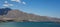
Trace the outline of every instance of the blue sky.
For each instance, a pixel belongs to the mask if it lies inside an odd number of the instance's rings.
[[[10,0],[0,0],[0,8],[3,7],[4,2],[7,1],[9,1],[7,2],[14,5],[9,8],[16,9],[29,13],[31,13],[43,16],[56,17],[60,18],[60,0],[21,0],[21,2],[25,2],[25,4],[16,2],[14,2]]]

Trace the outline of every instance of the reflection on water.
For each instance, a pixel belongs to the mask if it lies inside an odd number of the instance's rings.
[[[3,23],[0,23],[0,27],[60,27],[60,24],[52,23],[47,23],[35,22],[7,22]]]

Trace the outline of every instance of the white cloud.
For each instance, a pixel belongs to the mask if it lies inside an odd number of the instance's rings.
[[[24,4],[26,4],[26,2],[21,2]]]
[[[10,0],[16,2],[21,3],[21,0]]]
[[[20,1],[22,0],[11,0],[11,1],[20,3],[25,4],[27,3],[25,2]]]
[[[5,1],[3,5],[4,7],[8,7],[13,6],[13,4],[9,4],[8,1]],[[20,0],[11,0],[12,2],[16,2],[24,4],[25,4],[27,3],[23,1],[23,2]]]
[[[7,7],[13,6],[13,4],[5,4],[2,6]]]
[[[13,4],[8,4],[11,6],[13,6]]]
[[[6,0],[5,3],[8,3]]]
[[[9,4],[6,0],[3,5],[4,7],[8,7],[13,6],[13,4]]]
[[[2,5],[5,7],[9,7],[10,6],[6,4]]]

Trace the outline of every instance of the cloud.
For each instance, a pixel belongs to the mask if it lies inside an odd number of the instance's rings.
[[[9,4],[6,0],[3,5],[4,7],[8,7],[13,6],[13,4]]]
[[[7,7],[13,6],[13,4],[5,4],[2,6]]]
[[[10,0],[16,2],[21,3],[21,0]]]
[[[24,4],[26,4],[26,2],[21,2]]]
[[[6,4],[2,5],[5,7],[9,7],[10,6]]]
[[[6,0],[5,3],[8,3]]]
[[[8,4],[11,6],[13,6],[13,4]]]
[[[25,4],[27,3],[25,2],[20,1],[22,0],[11,0],[11,1],[20,3]]]

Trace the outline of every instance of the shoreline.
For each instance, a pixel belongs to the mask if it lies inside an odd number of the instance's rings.
[[[44,23],[60,23],[60,22],[48,21],[38,21],[40,22],[36,21],[0,21],[0,23],[11,22],[33,22]]]

